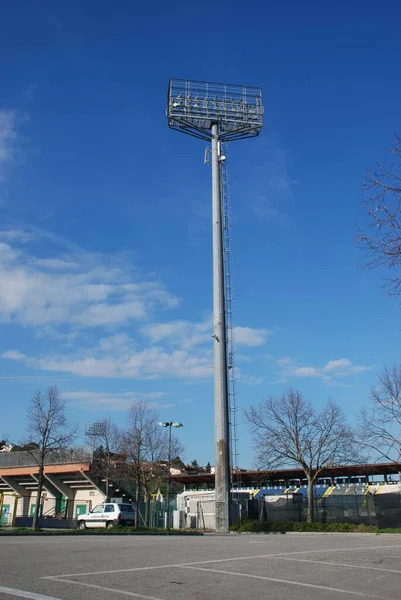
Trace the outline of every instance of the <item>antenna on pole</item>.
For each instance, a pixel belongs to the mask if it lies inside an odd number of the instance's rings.
[[[230,374],[230,358],[233,346],[233,326],[228,317],[232,299],[231,292],[231,271],[227,261],[226,225],[227,219],[224,207],[224,183],[222,177],[222,170],[226,156],[222,152],[222,143],[245,138],[258,136],[262,128],[263,116],[262,95],[261,88],[177,79],[170,79],[169,83],[167,103],[167,117],[169,127],[186,134],[211,142],[211,149],[205,153],[205,162],[212,164],[213,272],[213,312],[214,376],[215,436],[216,452],[215,479],[216,532],[228,532],[230,524],[231,494],[230,467],[235,461],[230,448],[230,430],[230,406],[233,395]],[[228,322],[232,334],[230,339],[228,336]],[[230,274],[227,281],[227,269]],[[229,294],[231,299],[226,303]]]

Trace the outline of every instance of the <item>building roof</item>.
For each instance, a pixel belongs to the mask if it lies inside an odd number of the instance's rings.
[[[393,463],[379,463],[355,465],[348,465],[327,467],[319,473],[319,478],[340,477],[365,476],[397,474],[401,472],[401,462],[395,462]],[[304,471],[295,468],[266,471],[235,471],[233,474],[234,483],[240,482],[244,485],[260,484],[261,482],[268,481],[272,482],[305,479]],[[178,483],[199,485],[204,484],[214,484],[216,476],[212,473],[200,473],[195,475],[184,474],[182,475],[172,475],[171,480]]]

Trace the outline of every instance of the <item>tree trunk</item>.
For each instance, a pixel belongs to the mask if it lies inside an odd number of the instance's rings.
[[[108,468],[106,473],[105,480],[105,484],[106,502],[110,502],[110,496],[109,475],[109,471]]]
[[[135,499],[135,510],[134,527],[138,529],[139,519],[140,499],[140,482],[137,478],[136,482]]]
[[[150,495],[148,491],[149,490],[145,490],[145,527],[149,527],[150,500]]]
[[[313,521],[313,487],[314,480],[312,476],[307,474],[307,522],[312,523]]]
[[[38,487],[37,496],[34,514],[33,518],[32,529],[36,530],[38,529],[39,515],[41,504],[42,493],[43,489],[44,477],[44,469],[43,464],[39,467],[38,476]]]

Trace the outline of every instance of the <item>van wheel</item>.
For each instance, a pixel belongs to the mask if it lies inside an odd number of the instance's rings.
[[[113,521],[109,521],[108,523],[107,521],[106,528],[109,529],[110,529],[114,527],[114,523]]]
[[[85,521],[81,520],[78,523],[78,529],[83,530],[87,529],[86,528],[86,525]]]

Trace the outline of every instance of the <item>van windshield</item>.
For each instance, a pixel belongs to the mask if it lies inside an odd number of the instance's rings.
[[[119,509],[123,512],[134,512],[132,505],[128,504],[119,504]]]

